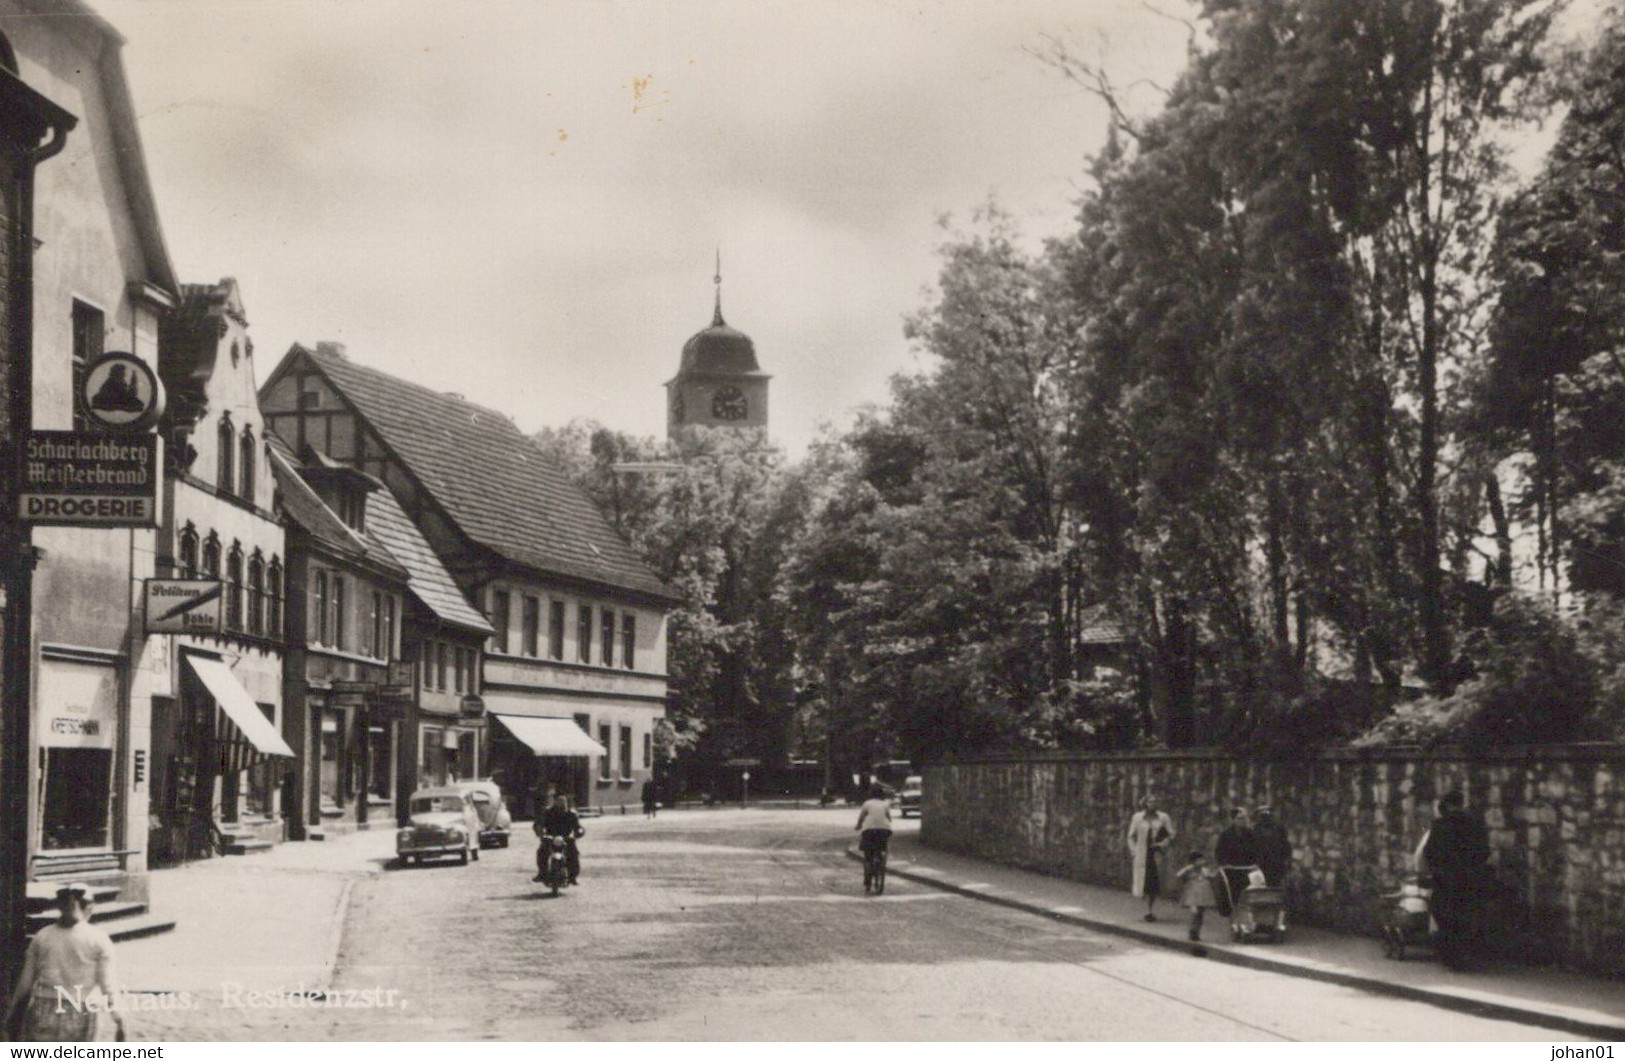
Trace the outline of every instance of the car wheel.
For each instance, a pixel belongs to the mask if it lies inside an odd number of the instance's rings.
[[[466,847],[459,852],[458,859],[460,865],[467,865],[470,860],[469,850]]]
[[[474,861],[478,861],[480,857],[480,847],[475,847],[471,849],[471,856]]]

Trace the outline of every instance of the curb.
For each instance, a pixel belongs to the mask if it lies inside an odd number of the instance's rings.
[[[1470,1015],[1498,1019],[1572,1033],[1585,1038],[1617,1041],[1625,1037],[1625,1023],[1609,1024],[1555,1014],[1545,1010],[1413,987],[1353,973],[1304,966],[1217,943],[1207,943],[1207,960],[1345,986],[1374,993],[1419,1002]],[[886,873],[983,902],[1183,953],[1190,954],[1190,943],[1128,925],[1072,913],[1063,913],[1029,901],[964,887],[935,874],[923,874],[889,865]],[[846,848],[847,857],[860,862],[863,856],[853,847]]]
[[[325,992],[330,989],[337,974],[341,958],[349,907],[356,882],[355,878],[346,878],[341,885],[341,891],[334,912],[325,949],[326,953],[325,967],[320,982],[319,990]]]

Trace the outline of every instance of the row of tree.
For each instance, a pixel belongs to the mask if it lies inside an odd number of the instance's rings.
[[[1618,735],[1625,699],[1618,601],[1625,597],[1625,281],[1625,21],[1610,11],[1582,55],[1555,46],[1551,0],[1209,0],[1201,5],[1188,66],[1153,116],[1134,118],[1102,72],[1056,46],[1041,57],[1109,103],[1113,122],[1070,233],[1029,252],[1007,214],[991,205],[945,242],[937,295],[907,326],[932,367],[894,380],[890,403],[820,442],[793,468],[760,434],[695,431],[672,449],[580,426],[545,437],[686,601],[671,630],[678,725],[701,757],[815,755],[843,765],[1007,747],[1222,743],[1254,747],[1318,740],[1526,740]],[[1519,181],[1510,156],[1541,123],[1557,123],[1556,142],[1538,173]],[[671,474],[622,474],[618,462],[673,460]]]

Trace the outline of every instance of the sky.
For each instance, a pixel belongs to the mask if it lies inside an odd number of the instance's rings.
[[[664,434],[664,389],[688,336],[710,324],[718,250],[726,320],[751,336],[771,381],[770,432],[795,456],[827,421],[841,426],[863,404],[885,402],[889,377],[925,364],[903,336],[904,317],[928,305],[946,216],[962,227],[990,197],[1013,212],[1032,241],[1067,230],[1089,158],[1105,139],[1105,109],[1031,54],[1050,36],[1109,66],[1118,80],[1170,83],[1185,60],[1186,28],[1133,0],[818,1],[640,0],[93,0],[127,39],[124,55],[169,250],[183,282],[238,278],[263,379],[293,342],[342,341],[353,359],[503,411],[527,431],[584,417],[638,435]]]

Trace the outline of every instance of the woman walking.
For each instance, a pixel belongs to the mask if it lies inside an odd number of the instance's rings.
[[[1127,832],[1127,842],[1133,863],[1132,894],[1136,897],[1145,897],[1147,908],[1144,920],[1149,922],[1156,921],[1154,907],[1161,890],[1160,857],[1175,835],[1171,820],[1167,814],[1158,810],[1155,796],[1146,795],[1141,802],[1141,810],[1132,816]]]
[[[18,1028],[20,1041],[45,1042],[90,1042],[98,1039],[98,1017],[106,1012],[122,1038],[124,1031],[123,1019],[117,1008],[112,966],[114,945],[107,933],[89,922],[94,893],[88,885],[76,883],[61,887],[56,894],[61,913],[57,921],[41,930],[29,944],[21,973],[6,1010],[5,1029]]]

